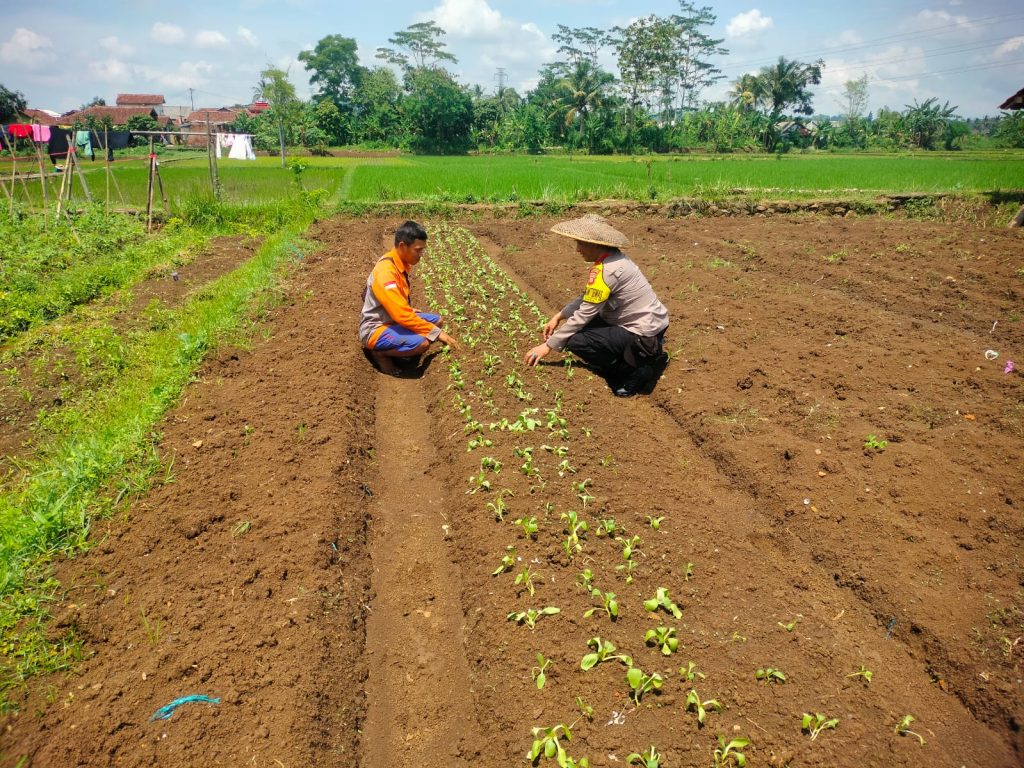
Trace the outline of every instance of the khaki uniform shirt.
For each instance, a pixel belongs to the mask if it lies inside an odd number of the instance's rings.
[[[561,351],[570,337],[582,329],[595,317],[599,317],[610,325],[619,326],[638,336],[645,337],[657,336],[669,326],[668,311],[659,300],[638,266],[620,251],[614,251],[592,266],[584,294],[561,309],[561,315],[567,319],[546,342],[551,349]]]

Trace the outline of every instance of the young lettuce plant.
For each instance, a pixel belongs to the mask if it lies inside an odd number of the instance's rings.
[[[675,628],[668,628],[660,625],[659,627],[650,629],[645,633],[645,644],[660,647],[662,654],[666,656],[670,655],[678,649],[679,642],[676,636],[676,632]]]
[[[539,609],[530,608],[525,611],[517,612],[510,612],[507,616],[507,620],[514,621],[520,624],[525,624],[532,632],[535,628],[537,623],[542,616],[553,615],[560,613],[560,608],[549,606]]]
[[[501,490],[495,500],[486,504],[486,508],[491,511],[497,521],[500,522],[504,520],[504,516],[508,509],[508,507],[504,499],[507,495],[510,497],[514,495],[512,491],[506,488]]]
[[[593,583],[594,575],[591,569],[587,568],[582,571],[577,575],[576,584],[588,592],[592,592],[594,588]]]
[[[533,597],[535,593],[534,579],[537,575],[536,571],[532,570],[529,566],[525,566],[516,576],[514,582],[515,586],[520,586],[528,590],[530,596]]]
[[[618,526],[614,518],[609,518],[605,519],[598,519],[597,536],[600,537],[604,536],[613,537],[618,533],[624,533],[624,529],[620,526]]]
[[[515,565],[516,551],[516,547],[513,545],[506,547],[506,551],[500,562],[498,568],[493,571],[491,575],[495,576],[512,569]]]
[[[582,697],[578,696],[575,699],[575,703],[580,712],[588,721],[593,722],[595,714],[593,706],[589,705]]]
[[[513,523],[513,524],[521,527],[525,536],[528,538],[535,539],[540,527],[535,516],[517,518]]]
[[[724,735],[718,735],[717,739],[720,746],[713,751],[713,768],[725,768],[729,766],[736,766],[736,768],[745,768],[747,762],[744,754],[741,750],[750,745],[750,739],[744,737],[734,738],[727,742]]]
[[[538,666],[531,668],[531,677],[535,682],[538,690],[543,689],[546,681],[546,672],[552,663],[551,659],[546,658],[539,651],[536,655]]]
[[[678,607],[671,599],[668,589],[663,587],[658,587],[654,597],[644,601],[644,607],[649,612],[655,612],[659,607],[664,609],[677,619],[682,619],[682,612]]]
[[[785,683],[787,678],[783,671],[770,667],[759,668],[755,673],[755,678],[762,681],[766,685],[773,683]]]
[[[633,662],[632,657],[622,654],[616,654],[617,647],[610,641],[606,641],[599,637],[589,639],[587,645],[596,651],[593,653],[587,654],[582,658],[581,665],[581,670],[586,671],[603,662],[617,660],[621,662],[629,668],[633,667]]]
[[[910,729],[910,725],[915,719],[910,713],[901,718],[895,727],[894,732],[901,736],[911,735],[917,738],[924,747],[925,741],[920,734]]]
[[[807,713],[803,713],[802,720],[802,731],[807,732],[813,742],[823,730],[835,729],[839,723],[839,718],[827,719],[825,715],[818,713],[813,714]]]
[[[627,672],[626,679],[628,684],[632,691],[632,696],[635,703],[639,706],[640,700],[644,693],[652,690],[657,691],[661,689],[663,683],[663,679],[661,675],[655,672],[650,675],[645,674],[639,667],[630,667]]]
[[[639,765],[645,768],[660,768],[661,755],[656,750],[655,745],[651,745],[648,750],[641,753],[632,753],[627,756],[627,765]]]
[[[617,601],[615,593],[609,592],[603,592],[595,587],[591,593],[592,597],[599,597],[602,601],[603,605],[594,607],[585,611],[584,618],[588,618],[594,614],[597,610],[604,610],[610,619],[614,622],[617,618],[619,613],[619,605]]]
[[[616,571],[625,573],[625,580],[626,584],[632,584],[634,579],[633,575],[637,567],[635,560],[629,559],[625,563],[615,566]]]
[[[864,681],[866,685],[870,683],[873,676],[873,672],[867,669],[864,665],[860,665],[860,669],[845,676],[848,678],[860,678]]]
[[[692,661],[688,661],[686,666],[679,669],[679,673],[687,682],[693,682],[696,678],[705,679],[706,677],[703,673],[699,672],[696,663]]]
[[[688,694],[687,699],[687,711],[695,711],[697,715],[698,725],[699,728],[704,726],[708,709],[716,712],[721,712],[723,708],[718,700],[712,699],[703,702],[695,689],[691,689]]]
[[[570,726],[561,724],[548,728],[533,727],[531,731],[534,740],[531,747],[526,756],[531,765],[537,765],[541,758],[549,759],[555,759],[559,768],[589,768],[589,762],[585,757],[577,761],[570,757],[561,743],[562,737],[567,741],[572,741],[571,730],[575,723]]]

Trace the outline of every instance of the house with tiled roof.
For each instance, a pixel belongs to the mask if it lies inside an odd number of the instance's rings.
[[[115,107],[101,106],[93,106],[63,114],[56,122],[61,125],[71,125],[77,122],[85,122],[90,115],[97,121],[104,122],[108,117],[112,125],[125,125],[129,118],[136,116],[146,116],[151,117],[157,121],[159,117],[157,111],[152,107],[131,107],[119,106]]]
[[[151,107],[156,108],[166,103],[163,95],[155,94],[118,94],[116,98],[116,106],[123,107]]]
[[[52,126],[57,124],[57,118],[45,110],[27,108],[21,112],[27,122],[40,125]]]

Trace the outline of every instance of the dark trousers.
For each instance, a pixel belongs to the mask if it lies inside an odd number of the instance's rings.
[[[661,354],[664,336],[664,331],[653,337],[644,337],[638,336],[618,326],[610,325],[600,318],[596,318],[568,339],[565,348],[599,371],[606,373],[624,373],[651,362]]]

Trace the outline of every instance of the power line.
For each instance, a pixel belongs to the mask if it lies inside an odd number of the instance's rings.
[[[948,74],[958,74],[970,72],[982,71],[1011,66],[1017,64],[1024,64],[1024,58],[1012,61],[995,63],[972,65],[965,67],[934,71],[913,75],[909,75],[890,77],[881,77],[877,79],[882,82],[895,82],[911,80],[924,79],[936,76]]]
[[[921,51],[910,55],[902,55],[894,58],[873,60],[874,61],[852,63],[843,68],[872,68],[890,64],[906,63],[928,57],[939,57],[991,48],[994,45],[1006,42],[1013,38],[1008,38],[1004,40],[993,40],[978,44],[963,44]]]
[[[934,36],[949,30],[967,26],[971,28],[1006,22],[1015,19],[1024,19],[1024,14],[1018,13],[984,17],[964,24],[958,23],[929,28],[923,31],[900,33],[867,40],[859,43],[842,46],[838,46],[795,54],[795,58],[799,59],[810,58],[820,58],[824,56],[858,51],[875,48],[882,44]],[[753,60],[730,64],[722,67],[723,71],[738,71],[773,63],[777,61],[777,57],[769,59]]]

